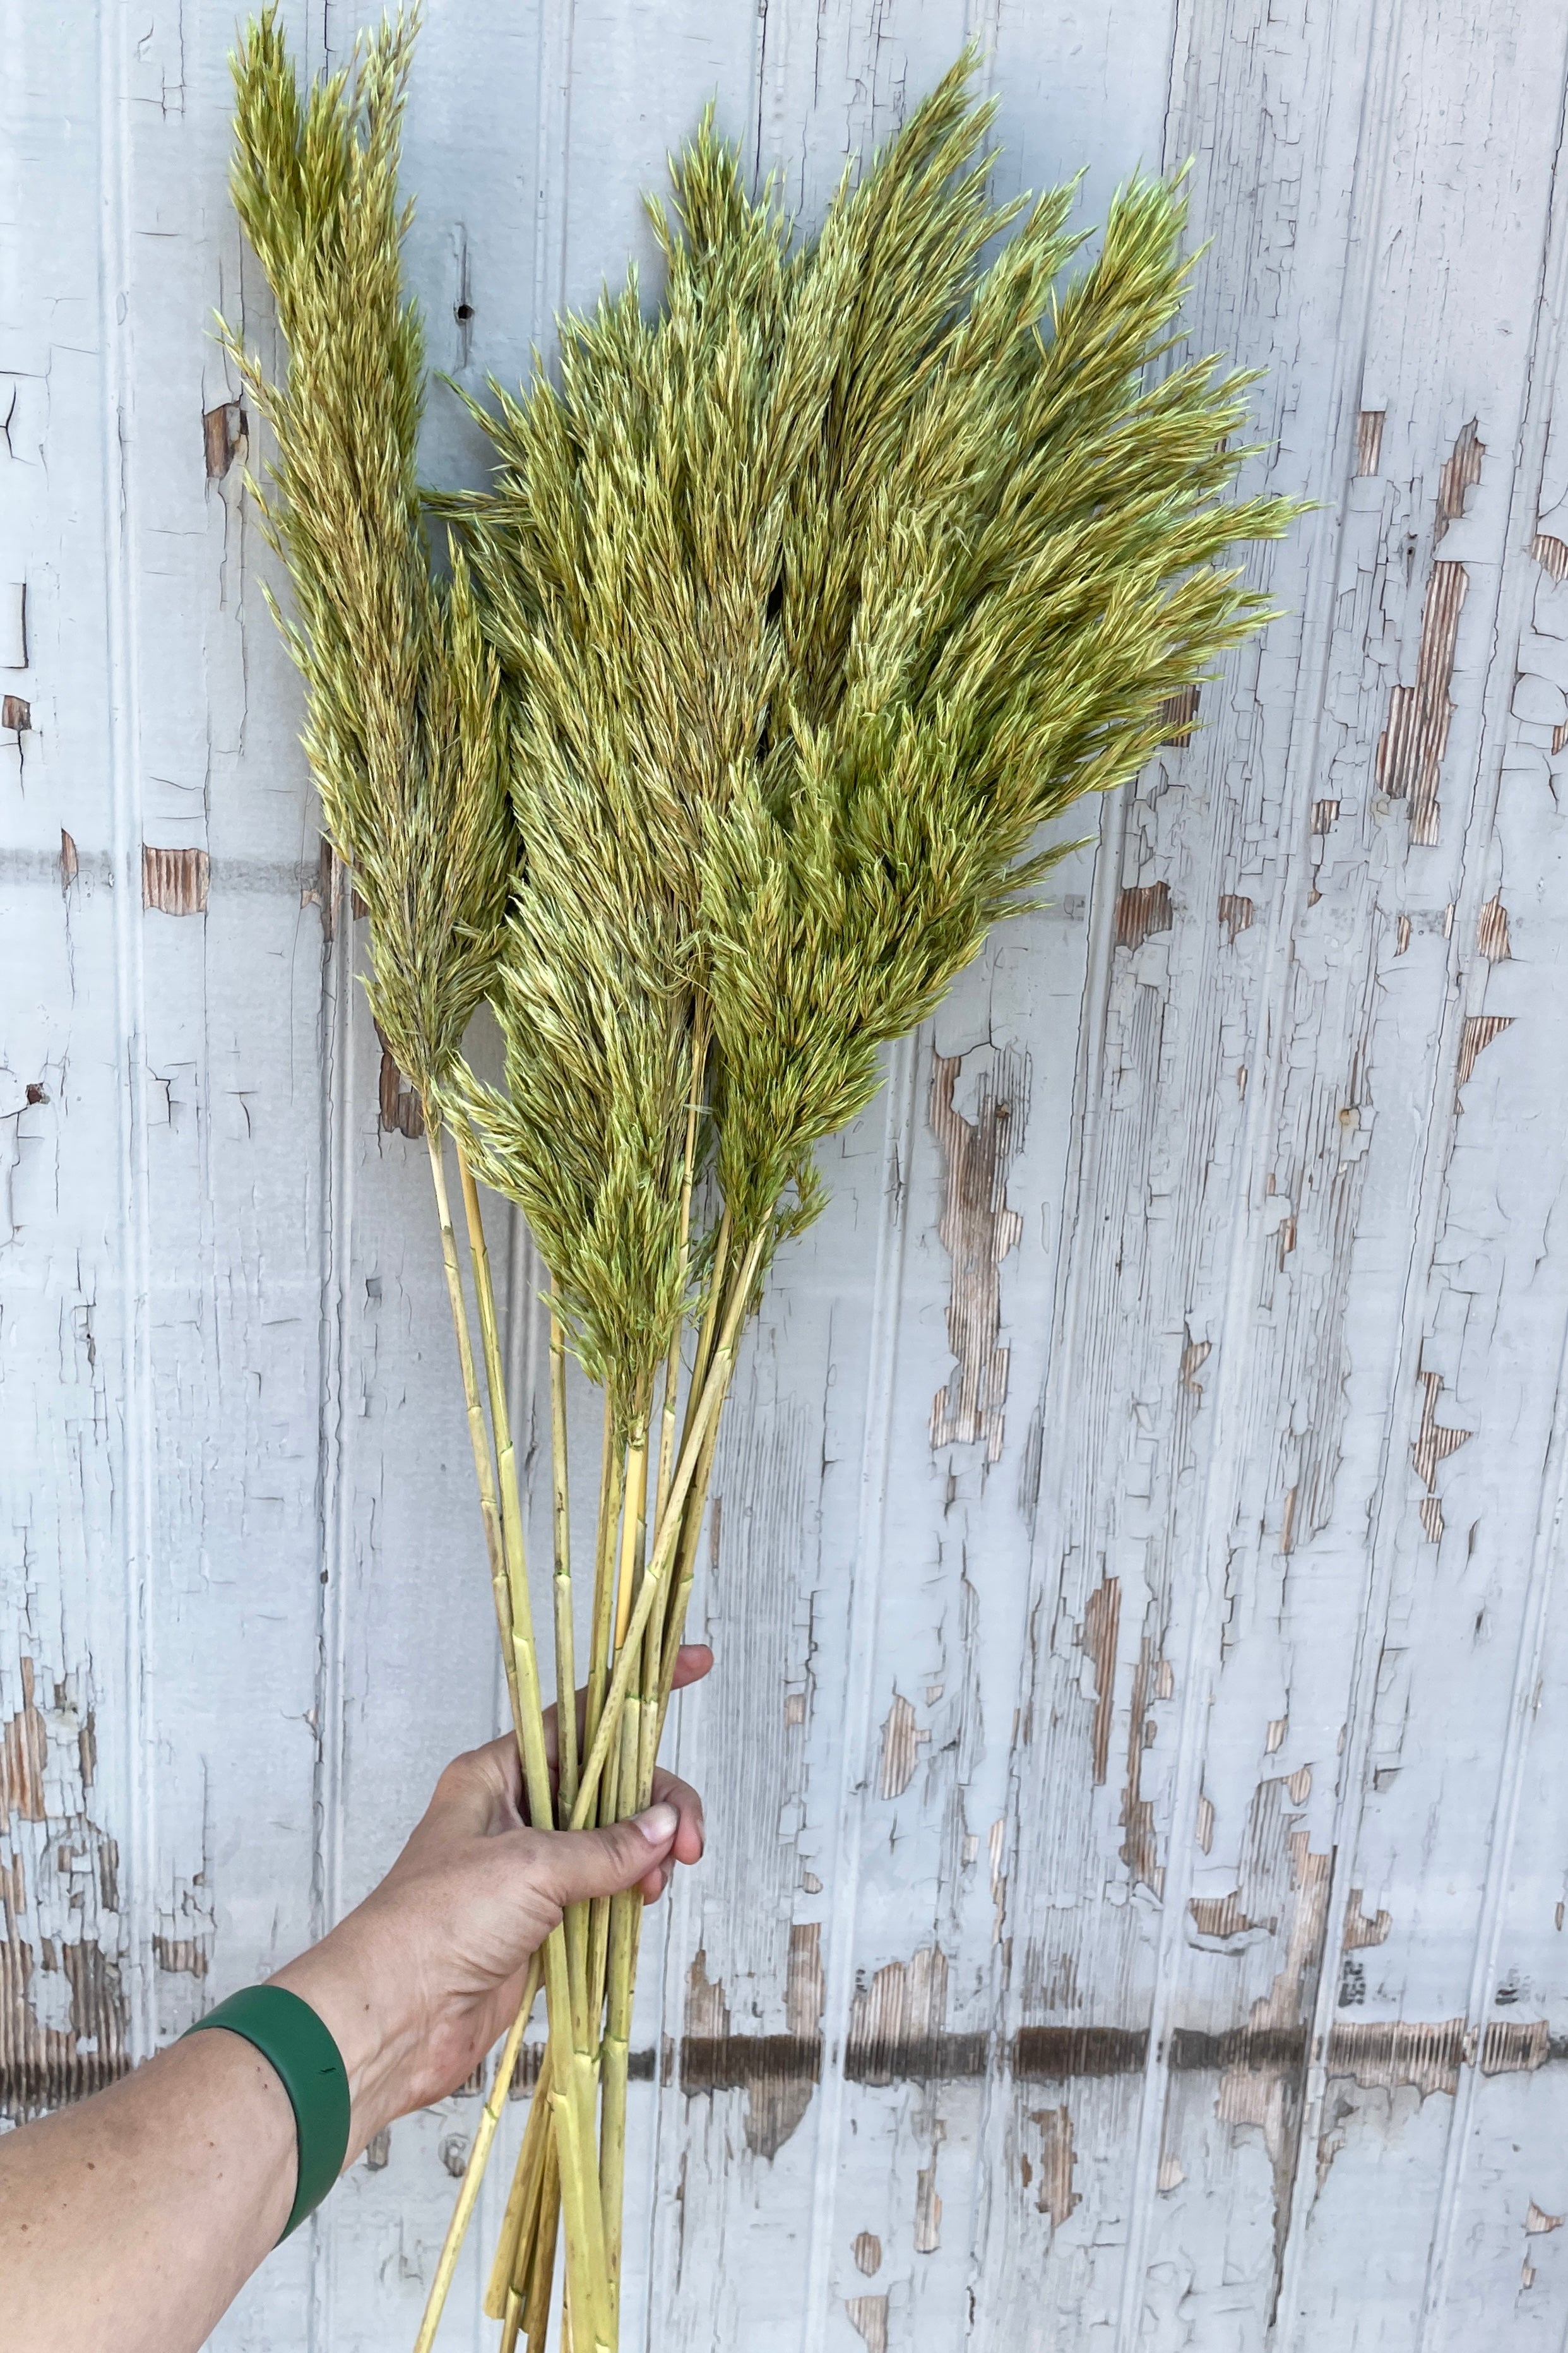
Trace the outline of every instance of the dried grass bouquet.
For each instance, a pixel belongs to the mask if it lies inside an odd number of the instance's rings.
[[[274,294],[289,368],[279,384],[225,331],[276,448],[261,510],[293,585],[284,631],[306,684],[305,743],[330,837],[369,913],[371,1009],[422,1104],[507,1682],[533,1819],[584,1826],[647,1803],[690,1590],[720,1419],[746,1322],[776,1253],[823,1206],[815,1148],[871,1100],[882,1047],[927,1016],[999,919],[1026,906],[1055,857],[1040,830],[1077,798],[1131,776],[1167,731],[1163,707],[1265,617],[1223,551],[1285,530],[1296,510],[1279,498],[1229,501],[1248,377],[1178,356],[1184,212],[1178,188],[1136,179],[1116,195],[1096,259],[1069,276],[1071,187],[1000,206],[989,195],[991,107],[972,102],[966,55],[865,167],[852,162],[815,235],[748,185],[709,116],[674,165],[674,206],[649,206],[666,270],[656,304],[635,281],[561,326],[559,365],[471,407],[495,455],[484,491],[427,496],[416,472],[426,373],[421,322],[403,286],[399,141],[414,26],[401,16],[362,42],[350,69],[301,90],[269,9],[237,56],[234,202]],[[627,2058],[641,1906],[636,1894],[573,1910],[542,1956],[550,2033],[489,2285],[503,2347],[544,2344],[559,2265],[574,2353],[617,2346]],[[553,1663],[563,1748],[552,1798],[510,1408],[483,1231],[481,1184],[521,1208],[549,1273],[554,1509]],[[571,1558],[564,1367],[569,1351],[604,1394],[596,1539],[586,1577]],[[500,2057],[421,2336],[429,2346],[535,1989]],[[485,999],[504,1039],[504,1082],[489,1085],[464,1059],[465,1033]],[[462,1200],[471,1312],[448,1198],[448,1142]]]

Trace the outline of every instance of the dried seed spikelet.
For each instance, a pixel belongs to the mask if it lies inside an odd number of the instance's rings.
[[[875,1092],[879,1046],[918,1022],[1054,860],[1038,833],[1076,798],[1133,774],[1161,737],[1160,705],[1265,617],[1264,601],[1215,561],[1232,543],[1279,536],[1300,510],[1278,497],[1229,502],[1248,377],[1173,357],[1185,278],[1180,188],[1136,180],[1115,197],[1099,259],[1068,281],[1070,187],[1023,208],[988,198],[987,108],[970,103],[966,55],[858,182],[847,174],[816,241],[797,242],[768,189],[754,200],[709,121],[677,165],[674,217],[653,208],[669,269],[660,312],[646,319],[635,286],[563,327],[560,378],[479,411],[500,460],[493,493],[458,504],[492,639],[520,701],[517,818],[531,847],[529,892],[501,955],[510,1100],[464,1086],[491,1171],[524,1203],[595,1362],[641,1382],[679,1310],[680,1272],[670,1214],[693,1003],[709,1002],[718,1183],[739,1236],[797,1229],[819,1205],[812,1150]]]
[[[998,917],[1018,907],[1052,860],[1037,848],[1039,828],[1079,796],[1130,776],[1156,748],[1162,702],[1264,617],[1263,601],[1214,561],[1234,541],[1279,535],[1300,510],[1279,498],[1226,504],[1220,495],[1248,452],[1226,446],[1244,419],[1245,379],[1201,360],[1160,375],[1184,287],[1181,195],[1163,183],[1133,183],[1115,199],[1100,259],[1053,301],[1048,289],[1067,258],[1067,190],[1044,200],[980,278],[973,259],[994,227],[969,164],[984,121],[951,76],[852,195],[841,197],[816,248],[823,269],[847,246],[856,252],[831,332],[845,355],[846,388],[826,425],[820,471],[802,477],[785,542],[782,609],[801,591],[803,658],[794,661],[770,775],[749,776],[722,821],[707,825],[703,925],[720,1060],[720,1178],[741,1228],[755,1230],[787,1182],[808,1178],[811,1148],[866,1103],[878,1082],[877,1048],[928,1014]]]
[[[275,384],[230,327],[224,337],[278,443],[268,494],[257,493],[268,535],[287,561],[293,590],[293,615],[279,624],[309,689],[305,742],[330,837],[370,912],[372,971],[367,985],[375,1018],[400,1066],[427,1101],[449,1066],[475,1007],[491,984],[516,856],[506,788],[510,716],[461,555],[446,584],[431,578],[415,466],[426,376],[421,321],[403,290],[401,245],[411,215],[397,197],[400,131],[415,26],[400,14],[356,47],[352,68],[300,94],[271,7],[249,27],[234,66],[237,103],[232,191],[240,219],[270,284],[289,358],[286,380]]]

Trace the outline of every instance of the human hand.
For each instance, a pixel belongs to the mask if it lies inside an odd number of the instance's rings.
[[[534,1830],[526,1820],[516,1743],[510,1734],[456,1758],[442,1774],[429,1806],[385,1879],[321,1943],[277,1973],[275,1980],[308,2000],[333,2032],[348,2072],[353,2105],[348,2163],[384,2124],[455,2091],[510,2023],[521,2000],[528,1963],[570,1904],[638,1888],[648,1902],[661,1894],[678,1862],[695,1863],[703,1852],[703,1810],[695,1790],[668,1772],[655,1772],[652,1806],[637,1820],[578,1832]],[[673,1678],[678,1688],[702,1679],[713,1664],[706,1645],[685,1645]],[[553,1708],[546,1725],[554,1767]]]

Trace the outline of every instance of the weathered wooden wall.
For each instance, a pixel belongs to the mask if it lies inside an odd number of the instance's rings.
[[[1260,568],[1283,617],[1201,697],[1201,728],[1104,808],[1048,912],[1002,934],[827,1162],[832,1213],[780,1269],[745,1361],[701,1603],[721,1664],[679,1723],[680,1761],[709,1790],[711,1854],[651,1931],[633,2115],[632,2300],[657,2348],[1422,2352],[1560,2345],[1568,2323],[1568,1725],[1563,1528],[1568,1202],[1568,383],[1562,0],[430,0],[409,138],[414,262],[440,366],[507,376],[641,237],[636,200],[704,99],[807,208],[973,34],[1001,96],[1005,176],[1037,185],[1087,165],[1089,215],[1131,164],[1194,159],[1195,336],[1263,367],[1260,479],[1322,505]],[[268,330],[226,201],[227,5],[4,0],[0,335],[0,2101],[13,2116],[91,2085],[307,1940],[384,1868],[442,1759],[498,1720],[492,1648],[420,1145],[404,1134],[352,976],[362,941],[320,850],[297,741],[298,693],[258,595],[268,566],[240,487],[247,425],[207,328],[215,306]],[[251,2287],[214,2343],[376,2353],[408,2340],[476,2108],[464,2099],[401,2124]],[[287,15],[312,66],[343,54],[354,12],[317,0]],[[510,1237],[518,1377],[537,1362],[527,1244]],[[430,470],[459,479],[478,453],[438,396]],[[444,2341],[486,2343],[470,2271]]]

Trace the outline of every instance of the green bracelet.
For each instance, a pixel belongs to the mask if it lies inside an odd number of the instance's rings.
[[[336,2042],[316,2011],[304,2000],[280,1986],[263,1984],[244,1989],[219,2003],[188,2032],[220,2027],[247,2040],[268,2061],[282,2083],[295,2115],[298,2147],[297,2186],[293,2204],[281,2238],[287,2238],[326,2196],[341,2172],[349,2140],[351,2102],[346,2073]]]

